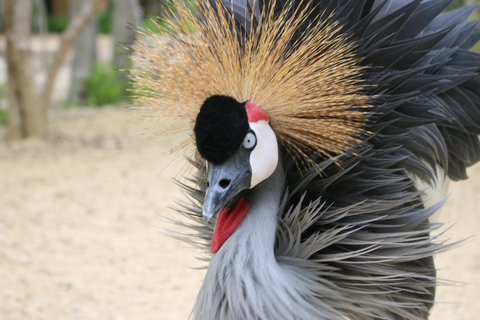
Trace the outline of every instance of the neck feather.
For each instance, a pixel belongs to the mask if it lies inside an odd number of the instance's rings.
[[[297,270],[293,267],[279,263],[275,256],[275,237],[278,219],[278,211],[285,186],[285,176],[280,164],[274,173],[267,179],[251,190],[249,210],[240,225],[214,256],[211,261],[203,284],[198,295],[192,315],[194,319],[282,319],[286,317],[290,319],[310,319],[313,311],[312,306],[307,303],[303,293],[298,291],[298,276],[306,270]]]

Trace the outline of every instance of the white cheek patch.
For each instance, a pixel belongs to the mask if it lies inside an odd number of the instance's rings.
[[[261,120],[254,123],[249,123],[251,129],[255,132],[257,139],[257,144],[250,155],[250,164],[252,171],[251,183],[250,188],[252,188],[262,181],[268,178],[275,170],[278,163],[278,146],[276,137],[274,132],[267,121]]]

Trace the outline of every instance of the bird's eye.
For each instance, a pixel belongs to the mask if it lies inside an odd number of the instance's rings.
[[[243,147],[247,150],[252,150],[256,145],[256,136],[254,132],[251,131],[246,134],[246,135],[243,142]]]

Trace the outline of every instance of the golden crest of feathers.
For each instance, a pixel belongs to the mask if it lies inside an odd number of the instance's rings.
[[[168,31],[162,36],[146,30],[140,31],[141,39],[133,46],[135,67],[129,76],[133,83],[134,103],[136,107],[147,111],[153,119],[162,121],[164,125],[157,133],[165,135],[186,131],[192,131],[199,108],[208,97],[215,95],[231,96],[240,102],[251,101],[269,115],[271,125],[279,141],[289,153],[304,162],[309,162],[308,154],[312,153],[328,157],[345,152],[360,143],[359,137],[368,115],[367,109],[370,105],[370,98],[363,93],[367,89],[360,77],[363,67],[359,66],[360,58],[354,55],[355,46],[330,17],[322,17],[318,23],[309,22],[308,31],[298,35],[299,27],[306,24],[311,8],[297,9],[293,15],[289,5],[280,13],[274,11],[275,3],[262,13],[259,23],[246,22],[249,32],[242,31],[228,10],[215,10],[206,0],[193,12],[185,7],[176,8],[175,16]],[[194,146],[194,137],[190,137],[181,147]],[[222,7],[221,0],[216,0],[216,8]]]

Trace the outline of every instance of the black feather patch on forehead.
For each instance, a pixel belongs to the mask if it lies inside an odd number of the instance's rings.
[[[197,148],[202,157],[214,164],[218,164],[222,163],[232,156],[235,151],[239,148],[243,140],[249,129],[248,119],[245,107],[245,103],[241,103],[230,97],[218,95],[216,95],[206,99],[202,105],[196,119],[194,130]]]

